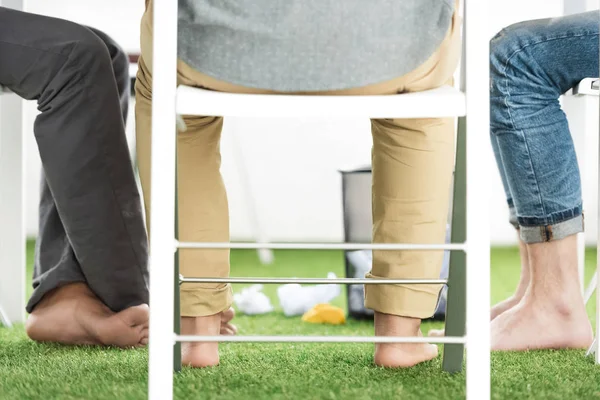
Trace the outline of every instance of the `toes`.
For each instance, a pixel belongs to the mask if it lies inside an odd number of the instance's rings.
[[[222,327],[220,331],[220,335],[227,336],[232,336],[235,334],[227,327]]]
[[[220,334],[223,335],[236,335],[237,333],[237,328],[235,325],[231,324],[223,324],[221,325]]]
[[[234,335],[238,333],[238,329],[236,325],[232,324],[228,324]]]
[[[136,347],[145,347],[149,342],[149,329],[147,328],[142,328],[140,332],[139,333],[139,341]]]
[[[229,309],[221,313],[221,320],[220,335],[236,335],[238,328],[229,322],[235,317],[235,312],[233,308],[229,308]]]
[[[426,361],[434,359],[438,357],[439,353],[439,349],[437,345],[433,344],[427,344],[424,350],[423,356],[423,360],[420,361]]]
[[[27,336],[32,340],[37,341],[41,341],[40,336],[40,331],[38,328],[39,323],[34,314],[31,314],[27,320],[25,324],[25,328]]]
[[[141,329],[139,337],[140,337],[140,340],[148,339],[149,335],[149,330],[148,328],[144,328],[142,329]]]
[[[428,344],[428,352],[431,356],[431,358],[433,358],[437,357],[439,353],[439,349],[437,345],[433,344]]]
[[[222,312],[221,321],[222,324],[225,324],[231,321],[235,316],[235,310],[231,307],[227,310]]]
[[[444,337],[445,335],[445,330],[441,329],[432,329],[428,332],[428,336],[431,337]]]

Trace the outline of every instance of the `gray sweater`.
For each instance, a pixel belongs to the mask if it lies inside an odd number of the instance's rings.
[[[245,86],[287,92],[345,89],[363,86],[396,78],[414,69],[429,58],[440,44],[449,29],[454,9],[454,0],[179,0],[179,58],[196,69],[218,79]]]

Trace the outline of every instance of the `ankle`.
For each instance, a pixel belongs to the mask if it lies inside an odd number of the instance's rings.
[[[416,336],[420,334],[421,319],[381,313],[375,311],[375,334],[378,336]]]
[[[220,329],[221,313],[207,316],[185,317],[181,317],[181,333],[184,334],[215,335],[219,334]]]
[[[545,314],[550,314],[562,318],[569,319],[574,317],[578,317],[581,313],[585,314],[585,306],[581,295],[579,289],[562,291],[550,291],[533,288],[529,293],[528,291],[526,304],[528,304],[539,312]]]

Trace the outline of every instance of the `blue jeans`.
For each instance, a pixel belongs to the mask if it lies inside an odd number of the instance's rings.
[[[535,243],[561,239],[584,230],[580,175],[573,142],[566,117],[560,106],[559,97],[585,78],[599,76],[599,43],[598,38],[600,18],[598,11],[563,17],[523,22],[511,26],[503,30],[491,40],[491,139],[511,213],[511,223],[519,229],[521,238],[525,243]]]

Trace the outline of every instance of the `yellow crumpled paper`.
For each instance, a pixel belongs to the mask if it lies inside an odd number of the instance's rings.
[[[303,315],[302,320],[306,322],[313,323],[329,324],[338,325],[346,323],[344,311],[341,308],[333,306],[329,304],[317,304]]]

